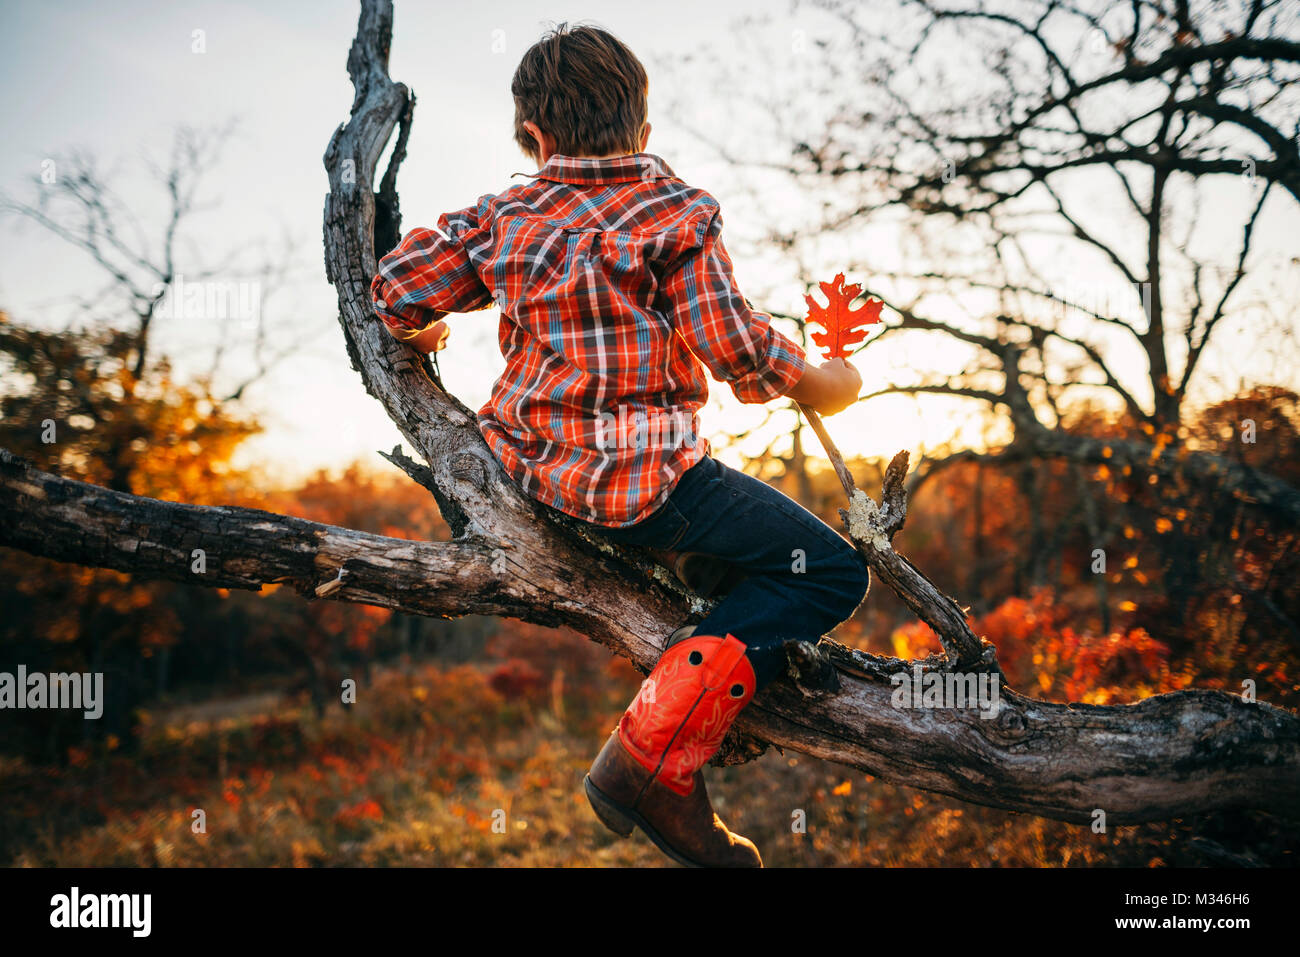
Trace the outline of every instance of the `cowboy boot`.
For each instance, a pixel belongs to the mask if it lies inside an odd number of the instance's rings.
[[[584,778],[584,788],[596,814],[607,827],[625,837],[637,826],[671,859],[688,866],[762,867],[761,855],[751,841],[728,830],[710,804],[701,768],[716,752],[728,728],[755,692],[755,675],[742,642],[732,636],[692,635],[694,628],[677,631]]]

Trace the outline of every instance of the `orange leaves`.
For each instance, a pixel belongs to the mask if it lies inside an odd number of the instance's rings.
[[[488,685],[508,700],[516,700],[539,692],[544,684],[544,677],[542,673],[526,661],[518,658],[512,658],[495,667],[489,678]]]
[[[343,827],[356,827],[366,821],[382,821],[384,816],[381,806],[373,799],[366,799],[353,805],[344,807],[335,816],[335,821]]]
[[[880,313],[883,303],[879,300],[869,300],[857,309],[850,309],[850,305],[863,291],[859,284],[844,286],[845,275],[838,272],[832,282],[819,282],[819,287],[828,300],[828,305],[823,307],[809,295],[804,296],[809,309],[807,321],[820,323],[827,332],[812,332],[811,337],[814,343],[825,350],[825,358],[849,358],[850,348],[863,342],[868,334],[864,326],[880,322]]]
[[[911,660],[924,657],[929,654],[941,651],[942,646],[933,630],[923,622],[913,621],[899,627],[890,635],[894,655],[900,659]]]
[[[1170,648],[1139,627],[1099,635],[1077,630],[1069,624],[1079,614],[1074,607],[1058,600],[1048,588],[1041,588],[1028,598],[1010,597],[986,614],[968,620],[973,633],[996,644],[1000,660],[1012,685],[1052,699],[1093,703],[1130,699],[1178,689],[1183,683],[1170,669]],[[896,656],[913,659],[941,649],[929,628],[916,622],[895,630],[892,637]],[[1127,600],[1117,603],[1120,611],[1137,611],[1136,603]]]

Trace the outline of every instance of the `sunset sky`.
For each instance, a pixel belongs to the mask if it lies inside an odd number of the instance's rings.
[[[326,183],[321,157],[333,128],[345,119],[353,92],[344,65],[357,20],[352,0],[124,3],[6,4],[0,14],[0,193],[31,201],[43,162],[76,147],[98,158],[104,170],[117,170],[120,194],[144,224],[157,223],[159,192],[140,175],[143,157],[165,158],[173,128],[181,124],[208,127],[238,119],[203,195],[215,204],[192,222],[188,240],[196,262],[213,263],[232,250],[289,235],[298,245],[293,281],[263,304],[263,320],[294,332],[300,347],[247,397],[269,427],[266,435],[249,442],[240,460],[265,462],[284,479],[356,459],[387,469],[373,450],[390,448],[401,439],[348,364],[336,318],[335,297],[321,266],[320,223]],[[664,65],[687,44],[751,77],[765,65],[741,61],[729,24],[743,13],[764,9],[774,16],[764,35],[779,51],[793,30],[814,21],[793,19],[784,3],[605,2],[601,4],[514,2],[445,5],[398,1],[390,73],[413,88],[419,98],[409,150],[399,181],[406,230],[523,181],[511,173],[536,170],[512,142],[509,81],[521,55],[551,20],[593,20],[625,39],[646,64],[651,80],[649,151],[665,158],[680,177],[720,198],[740,286],[759,308],[791,312],[805,290],[747,243],[791,197],[770,196],[759,207],[728,169],[665,109],[680,98],[692,110],[684,125],[727,133],[728,142],[744,142],[735,107],[749,88],[744,81],[731,90],[704,86],[698,74]],[[77,314],[73,302],[96,296],[106,282],[87,257],[28,223],[5,217],[0,228],[0,307],[25,322],[58,327]],[[916,402],[892,398],[853,408],[829,423],[844,451],[881,456],[942,441],[955,433],[977,443],[986,420],[979,406],[940,400]],[[453,333],[442,366],[448,387],[474,408],[483,403],[502,364],[496,345],[496,312],[453,318]],[[1225,331],[1212,370],[1230,387],[1253,375],[1274,376],[1275,348],[1253,336],[1249,315]],[[886,374],[905,365],[959,372],[966,353],[941,343],[919,349],[863,358],[864,392],[878,387]],[[181,318],[163,325],[158,345],[183,367],[202,368],[213,347],[211,332]],[[1278,255],[1296,255],[1296,205],[1277,203],[1261,225],[1261,240]],[[739,406],[724,385],[713,384],[705,434],[758,421],[759,410]],[[1208,214],[1240,208],[1240,188],[1228,182],[1208,206]],[[834,245],[820,252],[825,279],[842,268]],[[885,236],[878,254],[882,264],[891,260]],[[1072,277],[1083,287],[1097,276]],[[204,52],[193,50],[200,29]]]

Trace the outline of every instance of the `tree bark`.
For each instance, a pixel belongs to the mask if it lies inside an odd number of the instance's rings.
[[[411,123],[413,97],[386,75],[393,11],[389,0],[365,0],[348,64],[356,89],[351,118],[332,137],[325,158],[331,186],[325,209],[325,265],[339,295],[340,319],[354,368],[428,466],[394,452],[388,457],[434,494],[455,536],[450,542],[416,542],[373,535],[252,509],[202,507],[147,499],[53,476],[0,449],[0,544],[55,559],[213,587],[258,589],[263,583],[286,583],[308,598],[361,602],[423,615],[490,614],[573,628],[649,671],[673,629],[706,613],[710,603],[689,593],[664,569],[638,555],[590,540],[578,524],[524,496],[488,452],[471,411],[439,387],[413,351],[389,337],[371,311],[368,281],[375,271],[375,165],[394,128]],[[769,744],[844,764],[890,781],[986,805],[1087,824],[1102,809],[1109,824],[1136,823],[1226,808],[1251,808],[1292,815],[1300,811],[1300,721],[1291,712],[1220,692],[1186,690],[1126,706],[1060,705],[1027,698],[1005,688],[987,720],[975,708],[895,708],[893,676],[914,671],[975,673],[1002,678],[993,648],[973,635],[963,610],[892,547],[905,521],[907,455],[901,452],[890,465],[879,504],[858,490],[843,516],[852,539],[878,579],[890,587],[940,636],[946,655],[917,662],[871,656],[829,641],[788,645],[789,674],[763,690],[742,713],[714,763],[738,763],[760,755]],[[383,243],[397,228],[395,189],[385,189],[384,210]],[[196,549],[201,549],[205,569],[195,572]],[[385,176],[386,188],[395,181],[395,165]]]

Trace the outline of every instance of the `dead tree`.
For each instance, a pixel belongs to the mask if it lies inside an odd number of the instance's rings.
[[[793,16],[802,29],[827,20],[825,35],[804,38],[803,58],[824,67],[809,75],[793,73],[779,95],[815,97],[820,114],[792,132],[792,108],[772,93],[769,148],[735,156],[716,129],[697,134],[743,183],[749,170],[783,178],[824,205],[806,218],[784,215],[763,240],[797,258],[802,246],[834,238],[851,258],[839,264],[850,276],[871,276],[866,292],[884,300],[896,316],[873,340],[952,341],[970,350],[956,375],[935,370],[870,391],[860,402],[886,395],[946,395],[968,400],[997,415],[1013,439],[984,458],[1021,464],[1056,460],[1190,480],[1293,525],[1300,522],[1300,491],[1277,476],[1187,445],[1181,432],[1190,387],[1229,318],[1246,309],[1265,209],[1293,210],[1300,199],[1300,45],[1293,27],[1294,7],[1278,0],[1234,4],[1173,0],[1126,4],[1040,0],[1000,6],[969,0],[898,0],[883,31],[878,10],[843,0],[806,0]],[[1102,397],[1123,411],[1138,432],[1126,442],[1105,442],[1060,427],[1057,404],[1079,396]],[[902,222],[925,255],[918,269],[882,270],[862,236],[867,226]],[[1208,181],[1243,185],[1240,215],[1230,219],[1199,215]],[[922,464],[909,479],[910,493],[944,467],[977,458],[969,449]],[[950,67],[954,51],[975,52],[979,65],[967,73]],[[1069,290],[1056,260],[1069,262],[1065,275],[1090,275],[1087,288]],[[933,297],[972,302],[954,319]],[[1028,248],[1034,237],[1058,244],[1048,255]],[[750,57],[760,63],[784,55],[776,48]],[[738,77],[717,75],[711,82],[735,86]],[[1295,315],[1280,320],[1280,342]],[[1135,355],[1146,368],[1126,370]]]
[[[444,391],[415,353],[386,335],[368,300],[377,218],[386,243],[398,228],[396,177],[413,117],[414,96],[386,73],[393,14],[390,0],[365,0],[347,66],[356,90],[350,118],[332,136],[324,158],[330,181],[324,228],[326,267],[339,295],[340,318],[353,366],[427,465],[395,451],[387,457],[434,495],[454,534],[448,543],[392,539],[251,509],[203,507],[146,499],[50,475],[0,450],[0,544],[61,560],[212,587],[256,589],[270,582],[288,584],[307,598],[361,602],[423,615],[494,614],[549,625],[567,625],[650,671],[669,632],[708,608],[663,570],[630,551],[599,545],[522,494],[492,457],[468,408]],[[1111,823],[1135,823],[1233,807],[1293,815],[1300,810],[1300,720],[1286,710],[1220,692],[1185,690],[1126,706],[1062,705],[1035,700],[1006,689],[989,720],[974,709],[896,709],[890,677],[915,663],[870,656],[825,640],[789,648],[789,674],[764,690],[742,714],[715,763],[740,763],[773,745],[848,765],[887,780],[979,803],[1083,824],[1101,808]],[[994,650],[971,633],[963,611],[892,546],[905,521],[905,454],[891,462],[879,504],[859,492],[845,517],[851,536],[876,575],[940,635],[946,654],[919,663],[926,671],[999,673]],[[398,143],[376,193],[377,159],[396,130]]]

